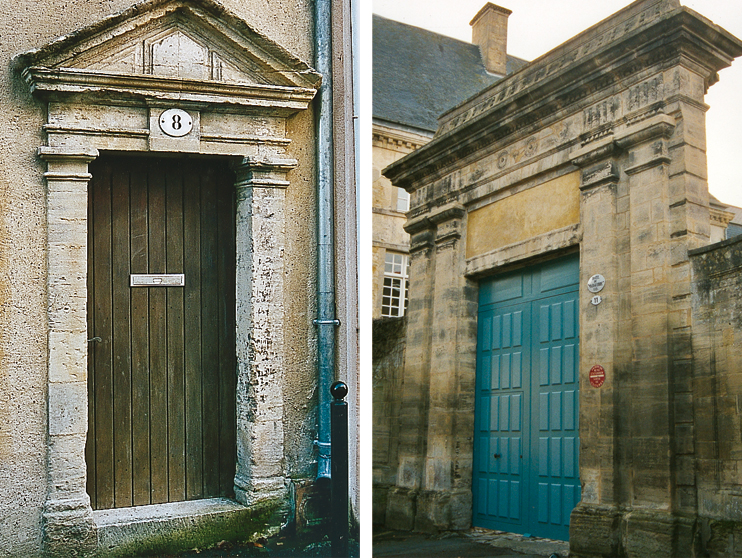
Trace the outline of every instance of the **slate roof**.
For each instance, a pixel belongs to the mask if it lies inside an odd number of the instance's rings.
[[[423,29],[374,15],[373,20],[373,119],[431,133],[437,130],[437,116],[470,97],[500,78],[486,71],[478,46]],[[525,65],[527,61],[507,55],[507,74],[511,73]]]

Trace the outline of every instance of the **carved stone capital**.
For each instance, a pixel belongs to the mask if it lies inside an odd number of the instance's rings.
[[[464,206],[458,203],[452,203],[432,210],[429,216],[431,222],[437,225],[449,220],[458,219],[462,218],[466,213]]]
[[[614,140],[617,145],[623,149],[628,149],[636,145],[650,141],[659,138],[670,138],[676,125],[674,117],[664,114],[656,114],[658,115],[642,121],[616,134]]]
[[[233,166],[237,179],[235,185],[239,193],[241,189],[252,187],[273,188],[288,188],[289,182],[286,178],[287,173],[298,165],[297,161],[293,159],[273,157],[245,157],[238,163]]]
[[[420,230],[414,234],[411,235],[410,244],[410,254],[413,255],[421,251],[434,247],[435,243],[434,233],[430,228],[420,229]]]
[[[619,179],[619,172],[616,163],[611,160],[599,164],[584,170],[581,175],[581,182],[580,189],[584,190],[604,184],[612,183],[613,184],[617,183]]]
[[[434,223],[432,223],[428,215],[426,213],[425,215],[411,218],[407,221],[403,227],[405,231],[409,234],[413,236],[422,231],[434,228]]]
[[[434,209],[429,216],[430,222],[436,226],[435,239],[435,243],[439,248],[444,247],[452,247],[461,236],[462,224],[462,219],[466,213],[465,207],[458,203],[451,203],[439,208]]]
[[[47,172],[44,173],[44,177],[49,181],[66,182],[83,182],[87,183],[92,177],[88,171],[88,164],[98,157],[99,153],[97,149],[93,148],[76,148],[54,147],[41,146],[38,150],[38,156],[47,163]]]
[[[582,168],[612,156],[617,149],[612,135],[598,141],[592,142],[579,149],[575,150],[569,157],[572,163],[577,166]]]

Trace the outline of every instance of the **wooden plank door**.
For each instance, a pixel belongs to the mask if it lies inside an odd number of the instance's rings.
[[[578,321],[577,304],[579,264],[575,256],[496,277],[480,284],[478,332],[473,483],[473,525],[482,527],[565,540],[569,539],[569,514],[580,499],[577,458],[579,449],[578,417]]]
[[[236,456],[235,431],[235,221],[234,178],[223,161],[102,156],[91,165],[88,226],[88,331],[90,335],[88,368],[89,428],[86,452],[88,490],[94,510],[232,495]],[[184,287],[130,287],[130,274],[182,274],[186,277]]]

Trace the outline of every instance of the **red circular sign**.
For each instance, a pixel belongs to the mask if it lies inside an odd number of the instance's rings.
[[[589,376],[589,380],[592,386],[598,388],[602,386],[605,380],[605,372],[604,368],[600,365],[595,365],[590,369]]]

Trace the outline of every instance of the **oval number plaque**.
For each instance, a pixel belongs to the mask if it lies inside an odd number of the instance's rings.
[[[589,278],[587,285],[588,289],[591,293],[597,293],[601,291],[604,287],[606,282],[605,277],[600,274],[595,274]]]
[[[172,108],[165,111],[160,115],[159,121],[159,125],[162,131],[169,136],[178,137],[184,136],[191,132],[193,125],[193,120],[190,114],[181,109]]]

